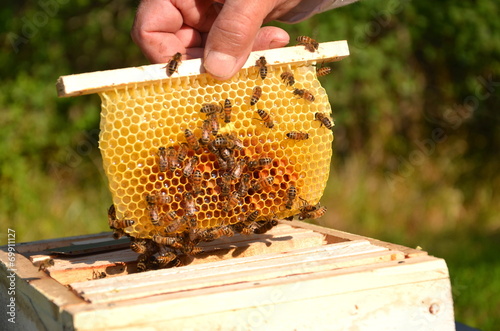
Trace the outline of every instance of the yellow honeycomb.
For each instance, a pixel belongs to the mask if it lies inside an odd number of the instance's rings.
[[[202,135],[203,121],[208,117],[199,111],[203,104],[211,103],[223,106],[226,98],[233,104],[230,122],[226,123],[222,114],[218,115],[219,135],[231,135],[242,141],[243,149],[233,151],[234,160],[255,160],[265,157],[273,159],[271,165],[261,170],[249,171],[245,165],[242,172],[250,174],[252,183],[260,178],[273,177],[272,185],[259,190],[252,189],[229,210],[224,212],[225,200],[221,195],[221,182],[224,173],[216,156],[205,146],[196,151],[189,149],[186,160],[196,155],[200,162],[194,167],[202,172],[201,193],[194,195],[196,228],[204,229],[237,223],[246,219],[251,212],[259,210],[260,214],[257,220],[272,217],[285,218],[299,213],[299,209],[305,201],[312,205],[318,203],[323,193],[329,174],[331,155],[332,131],[315,118],[315,113],[320,112],[330,117],[331,110],[326,93],[317,78],[315,66],[269,65],[267,77],[262,81],[257,67],[243,69],[229,81],[221,82],[206,74],[190,77],[174,77],[160,82],[126,87],[99,93],[102,101],[100,147],[116,211],[117,219],[132,219],[135,223],[123,230],[134,238],[151,239],[155,234],[166,235],[165,224],[153,225],[146,198],[150,194],[160,194],[167,201],[156,206],[160,218],[172,210],[179,216],[186,215],[186,192],[193,192],[191,181],[183,175],[183,166],[173,171],[167,170],[163,172],[159,169],[159,147],[173,147],[177,152],[186,140],[184,133],[187,128],[199,139]],[[290,210],[285,207],[288,200],[287,192],[290,186],[297,187],[297,196]],[[270,129],[257,113],[257,108],[267,111],[275,125]],[[316,99],[311,102],[293,93],[295,88],[308,90]],[[292,86],[287,86],[280,76],[285,71],[293,73],[296,83]],[[261,86],[262,95],[255,105],[249,105],[255,86]],[[309,138],[304,140],[289,139],[287,134],[294,131],[309,134]],[[238,190],[241,179],[232,181],[231,191]]]

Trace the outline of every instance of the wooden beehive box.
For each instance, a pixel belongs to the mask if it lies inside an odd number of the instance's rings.
[[[16,308],[15,325],[2,318],[0,329],[51,330],[312,330],[454,330],[454,318],[449,276],[445,260],[429,256],[426,252],[296,221],[283,222],[266,234],[225,238],[206,244],[207,254],[191,261],[183,261],[189,264],[182,267],[135,273],[136,254],[127,248],[127,243],[112,240],[111,233],[65,238],[12,245],[0,248],[0,270],[2,306],[11,300],[8,291],[12,273],[16,275],[14,294]],[[44,271],[36,265],[51,254],[55,264]]]

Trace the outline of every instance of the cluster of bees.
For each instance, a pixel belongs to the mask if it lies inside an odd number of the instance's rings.
[[[170,146],[162,146],[153,151],[156,156],[156,170],[165,176],[182,178],[188,184],[182,195],[181,210],[170,210],[169,205],[173,199],[163,191],[149,192],[144,197],[149,220],[157,231],[150,239],[140,238],[131,238],[130,248],[139,255],[137,262],[138,271],[172,267],[182,265],[181,256],[195,256],[205,252],[198,244],[212,241],[224,236],[230,237],[237,233],[244,235],[265,233],[279,223],[277,215],[261,215],[261,211],[239,208],[245,198],[248,203],[253,194],[263,191],[271,191],[276,181],[270,170],[276,165],[273,159],[265,155],[250,157],[246,151],[244,142],[231,133],[218,133],[222,121],[227,124],[231,122],[233,107],[230,98],[218,103],[205,103],[199,106],[199,112],[204,115],[201,132],[198,136],[186,128],[183,132],[183,141]],[[217,173],[215,180],[216,185],[211,192],[217,193],[218,208],[223,216],[239,215],[238,222],[210,228],[200,228],[197,216],[198,210],[196,200],[207,194],[207,182],[214,179],[199,167],[201,155],[207,155],[212,160]],[[318,204],[312,205],[299,196],[298,188],[293,183],[287,184],[286,200],[282,210],[291,210],[296,206],[298,213],[285,219],[290,220],[297,216],[299,220],[318,218],[325,214],[326,208]],[[113,229],[115,239],[127,234],[124,229],[134,225],[135,221],[126,217],[117,219],[115,206],[111,205],[108,211],[109,227]],[[285,85],[293,89],[292,94],[309,102],[315,102],[314,96],[309,90],[294,88],[295,78],[291,72],[284,72],[279,76]],[[255,109],[256,115],[266,129],[273,129],[275,122],[270,113],[262,109]],[[181,53],[176,53],[166,66],[167,75],[171,76],[181,64]],[[309,37],[301,36],[296,40],[310,51],[318,50],[318,43]],[[267,60],[262,56],[256,62],[259,76],[263,80],[268,76]],[[309,139],[309,133],[297,131],[286,132],[286,138],[295,141]],[[317,112],[314,118],[330,131],[334,125],[327,115]],[[262,96],[262,87],[255,86],[250,97],[249,106],[254,107]],[[317,68],[317,76],[324,76],[330,72],[330,67]]]

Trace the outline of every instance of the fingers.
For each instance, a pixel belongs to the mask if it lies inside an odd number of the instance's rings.
[[[269,14],[273,7],[273,1],[260,0],[258,1],[234,0],[226,0],[224,5],[213,25],[208,35],[205,47],[205,59],[204,63],[205,69],[217,79],[224,80],[231,78],[243,65],[253,47],[254,41],[265,18]],[[271,44],[275,33],[282,38],[282,34],[275,30],[266,30],[262,35],[266,41],[264,43]]]

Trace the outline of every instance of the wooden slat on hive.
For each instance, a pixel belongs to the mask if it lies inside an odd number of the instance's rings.
[[[8,251],[8,247],[4,246],[0,248],[0,286],[2,294],[6,296],[8,291],[15,294],[11,297],[15,298],[16,310],[16,325],[19,329],[60,330],[66,322],[61,314],[61,307],[68,305],[76,305],[86,303],[82,299],[77,296],[68,288],[58,282],[42,271],[38,271],[38,267],[35,267],[30,260],[20,253]],[[10,290],[10,279],[6,276],[11,276],[15,273],[15,286]]]
[[[84,306],[67,308],[79,330],[120,330],[124,327],[135,328],[153,326],[166,330],[193,329],[220,329],[222,325],[227,329],[253,329],[256,316],[262,327],[305,330],[332,325],[344,329],[359,325],[366,327],[381,326],[380,330],[398,330],[401,326],[421,322],[407,330],[420,330],[431,324],[437,330],[450,330],[453,322],[453,309],[447,269],[443,260],[427,256],[421,256],[403,261],[399,260],[309,273],[298,272],[287,277],[272,278],[256,282],[246,282],[150,296],[122,301],[95,303]],[[429,306],[435,302],[441,310],[437,315],[430,315]]]
[[[184,258],[183,263],[198,264],[230,259],[236,257],[243,257],[270,253],[287,251],[304,248],[321,246],[325,244],[323,233],[284,224],[280,224],[265,234],[247,236],[243,235],[237,235],[227,238],[222,238],[212,242],[200,244],[208,252],[192,259]],[[135,263],[138,255],[127,248],[126,250],[108,252],[104,253],[71,257],[54,257],[54,265],[48,269],[50,276],[63,284],[91,280],[95,273],[105,272],[109,277],[136,272]],[[43,254],[30,256],[33,262],[44,260],[50,256]]]
[[[404,252],[407,258],[411,257],[424,256],[429,254],[425,250],[411,248],[400,245],[362,236],[345,232],[308,223],[294,220],[289,222],[290,225],[294,227],[299,227],[304,229],[308,229],[314,231],[320,231],[326,235],[326,241],[329,243],[344,242],[344,241],[365,239],[368,240],[375,245],[377,245],[391,249]]]
[[[157,64],[144,66],[86,73],[65,76],[61,76],[58,80],[56,85],[58,96],[65,97],[96,93],[115,88],[121,88],[128,85],[137,85],[166,80],[199,75],[206,72],[203,67],[202,59],[193,59],[183,61],[171,78],[166,75],[165,64]],[[261,56],[265,56],[269,65],[282,64],[301,65],[338,61],[350,55],[347,40],[320,43],[317,52],[310,52],[305,50],[304,46],[299,46],[257,51],[251,53],[243,67],[244,68],[254,67],[257,59]]]
[[[404,253],[391,251],[385,248],[372,245],[365,240],[318,247],[300,249],[289,252],[269,254],[200,265],[188,266],[182,268],[164,269],[145,273],[141,273],[127,276],[126,281],[121,277],[102,279],[92,282],[72,283],[71,287],[85,299],[92,303],[134,299],[154,295],[232,284],[247,282],[254,282],[283,277],[299,273],[309,273],[375,263],[383,261],[400,260],[404,259]]]
[[[96,234],[88,235],[84,235],[52,239],[40,240],[35,242],[31,242],[21,243],[16,244],[16,251],[24,255],[29,255],[50,249],[66,246],[73,244],[77,244],[82,242],[86,242],[90,239],[95,240],[99,240],[112,239],[112,232],[104,232]]]

